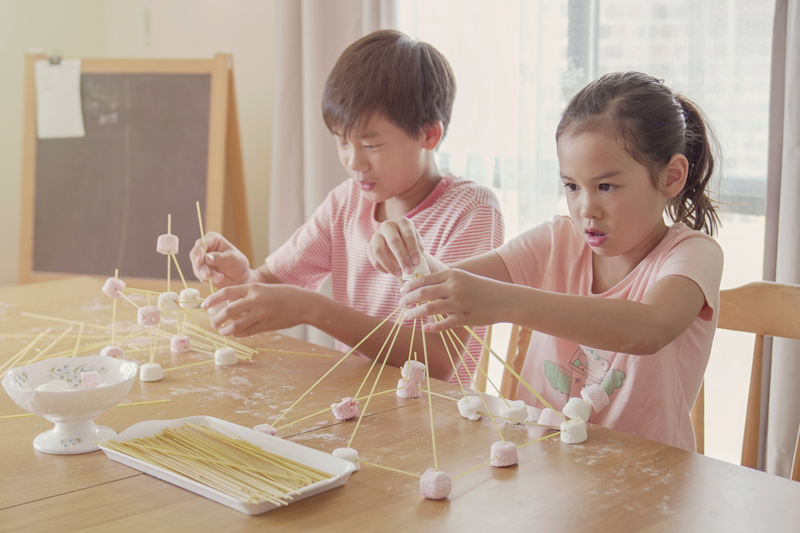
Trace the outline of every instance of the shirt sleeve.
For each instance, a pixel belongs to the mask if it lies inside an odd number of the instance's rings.
[[[514,284],[537,288],[541,287],[545,272],[549,265],[553,249],[558,241],[558,237],[565,218],[556,216],[553,221],[542,224],[523,233],[508,242],[496,250],[505,263]]]
[[[330,193],[325,201],[317,207],[311,218],[295,231],[291,238],[265,260],[266,266],[275,277],[283,283],[293,285],[312,290],[317,290],[331,272],[331,262],[332,246],[331,225],[333,206],[332,198]]]
[[[702,319],[709,321],[713,319],[714,313],[719,307],[719,294],[723,265],[723,253],[719,244],[712,238],[700,232],[693,232],[693,234],[677,243],[666,255],[663,263],[657,275],[657,280],[667,276],[677,275],[689,278],[699,286],[705,298],[705,305],[698,316]]]

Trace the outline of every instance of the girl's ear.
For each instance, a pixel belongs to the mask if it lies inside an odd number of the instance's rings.
[[[687,158],[681,154],[674,154],[666,166],[665,171],[664,193],[667,198],[672,198],[676,196],[683,190],[688,176],[689,164]]]
[[[431,151],[437,147],[443,136],[443,124],[440,120],[435,122],[432,122],[423,127],[422,138],[424,144],[424,148]]]

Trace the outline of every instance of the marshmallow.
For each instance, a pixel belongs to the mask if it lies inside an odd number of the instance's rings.
[[[268,424],[261,424],[254,426],[253,430],[275,437],[277,436],[277,429]]]
[[[491,458],[490,465],[494,467],[505,467],[514,465],[518,463],[518,458],[517,447],[512,443],[505,443],[501,441],[497,441],[491,445],[490,460]]]
[[[162,312],[171,311],[180,311],[179,302],[179,295],[175,292],[171,291],[169,292],[165,292],[160,294],[158,298],[158,307]]]
[[[82,386],[85,389],[91,389],[96,387],[100,385],[100,376],[98,372],[94,371],[90,371],[88,372],[81,372],[81,376]]]
[[[179,239],[176,235],[168,234],[163,234],[158,237],[157,244],[157,252],[163,255],[178,254],[179,246]]]
[[[428,275],[430,272],[427,262],[424,256],[420,258],[420,263],[413,268],[412,272],[407,274],[405,272],[401,275],[403,280],[407,281]]]
[[[447,497],[451,490],[451,479],[449,475],[442,471],[437,471],[432,468],[428,468],[421,478],[420,483],[420,491],[423,497],[427,499],[436,500],[442,499]]]
[[[596,413],[600,412],[603,409],[609,404],[609,396],[601,386],[596,384],[592,384],[581,389],[581,395],[583,399],[589,402]]]
[[[189,309],[198,307],[202,301],[200,294],[198,290],[193,288],[187,288],[180,291],[179,304],[181,308],[185,309]]]
[[[113,298],[118,299],[122,298],[122,291],[124,291],[126,284],[121,280],[117,278],[107,278],[101,290],[107,295]]]
[[[170,340],[170,346],[171,352],[178,353],[185,353],[191,351],[191,342],[190,338],[186,335],[173,335]]]
[[[105,356],[117,358],[124,358],[124,351],[117,346],[112,345],[108,345],[101,349],[100,354],[101,356]]]
[[[480,420],[481,416],[478,412],[478,410],[482,404],[480,398],[472,396],[474,397],[462,397],[457,403],[458,409],[461,416],[472,421]]]
[[[332,411],[337,420],[343,421],[354,418],[359,416],[357,401],[351,397],[346,397],[339,403],[331,404]]]
[[[500,408],[500,417],[506,419],[506,423],[513,424],[522,424],[527,418],[528,414],[527,407],[524,401],[520,400],[509,400],[507,405],[502,405]]]
[[[144,326],[153,326],[159,324],[161,319],[160,312],[158,308],[154,306],[143,306],[138,309],[137,316],[138,324]]]
[[[337,448],[332,452],[332,456],[347,460],[355,465],[355,469],[357,472],[360,468],[359,457],[357,450],[350,448]]]
[[[407,381],[403,378],[400,378],[397,385],[398,390],[396,391],[396,395],[401,398],[407,399],[411,399],[416,398],[421,396],[421,393],[419,387],[420,384],[414,381]]]
[[[587,429],[586,422],[579,420],[570,420],[562,423],[560,427],[562,431],[560,435],[561,441],[570,444],[578,444],[587,440]]]
[[[57,385],[53,385],[49,383],[40,385],[35,389],[36,391],[57,392],[63,392],[68,389],[66,389]]]
[[[571,419],[578,419],[585,422],[588,421],[592,410],[591,404],[587,401],[580,398],[573,397],[569,399],[562,411],[564,415]]]
[[[60,380],[52,380],[48,382],[48,385],[56,386],[61,388],[65,390],[72,390],[73,387],[68,383],[66,381]]]
[[[401,375],[402,377],[414,382],[421,383],[425,378],[425,364],[418,361],[407,361],[401,368]]]
[[[223,347],[216,350],[214,355],[215,357],[215,365],[220,366],[226,366],[235,365],[237,362],[237,358],[236,353],[234,349],[230,347]]]
[[[163,378],[163,370],[159,363],[147,363],[142,365],[141,364],[139,377],[141,381],[147,382],[158,381]]]
[[[219,313],[222,309],[226,307],[229,302],[226,300],[208,308],[208,313],[212,315],[215,315]]]
[[[557,413],[557,412],[549,408],[546,408],[542,410],[537,423],[544,426],[559,427],[563,420]]]

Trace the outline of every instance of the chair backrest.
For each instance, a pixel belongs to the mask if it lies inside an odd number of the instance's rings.
[[[761,281],[747,284],[737,288],[721,291],[718,328],[751,333],[756,335],[745,425],[742,455],[742,466],[757,468],[761,401],[762,370],[764,337],[769,336],[800,340],[800,286]],[[699,452],[703,454],[704,410],[704,390],[702,387],[692,412],[692,419],[695,430]],[[792,479],[800,481],[800,457],[796,446],[793,462]],[[797,444],[800,445],[800,433]]]
[[[531,336],[531,330],[517,325],[512,325],[505,361],[510,366],[518,373],[522,370]],[[509,400],[516,400],[518,380],[504,367],[499,388],[500,395]],[[476,370],[475,379],[476,389],[482,392],[486,392],[486,379],[478,368]],[[484,372],[488,371],[488,366],[490,355],[484,347],[479,362],[479,367],[483,368]],[[487,344],[491,344],[493,328],[489,325],[487,336]]]

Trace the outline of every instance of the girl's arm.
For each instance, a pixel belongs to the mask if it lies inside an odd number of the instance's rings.
[[[491,279],[458,269],[442,271],[408,283],[404,288],[405,295],[401,303],[405,305],[421,304],[409,311],[409,318],[434,314],[446,315],[445,321],[425,326],[427,331],[433,332],[462,325],[479,325],[500,322],[510,322],[547,334],[599,349],[641,355],[656,353],[684,332],[698,315],[704,304],[705,298],[699,286],[688,278],[676,275],[663,277],[648,291],[641,302],[559,294],[508,283],[509,279],[498,275],[501,270],[495,263],[503,259],[492,260],[486,255],[461,263],[476,273],[494,274],[497,279]]]

